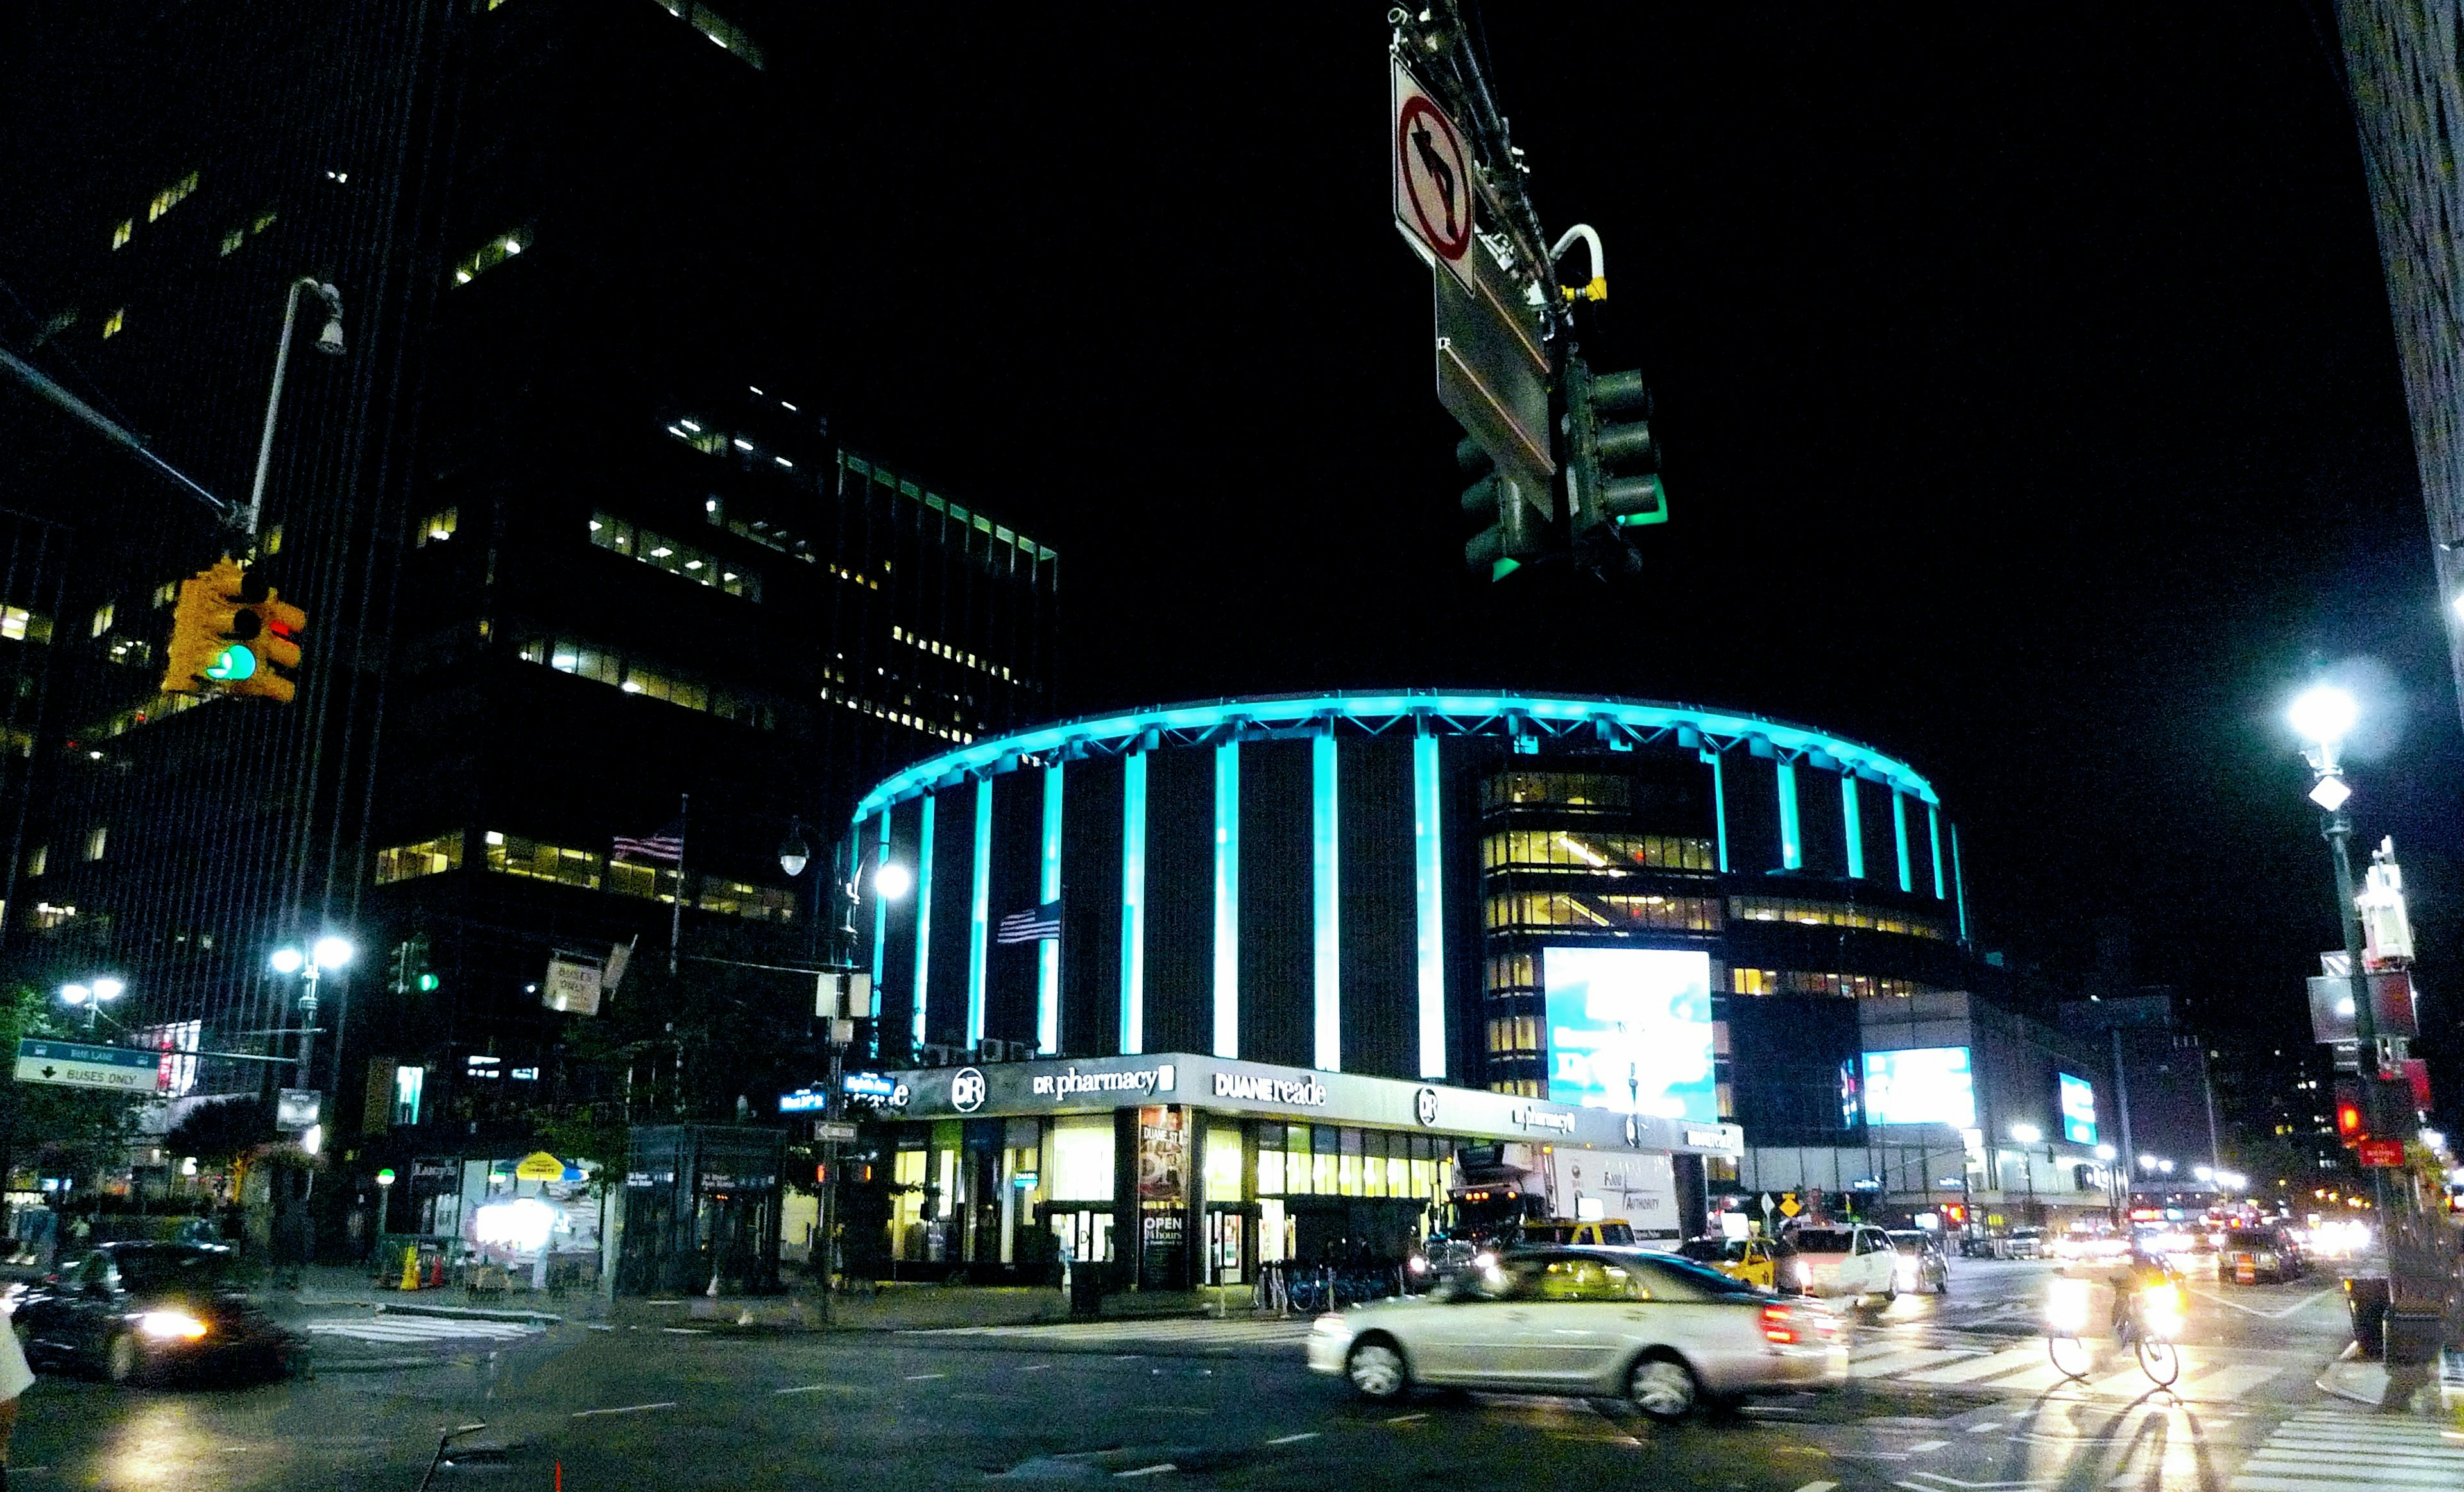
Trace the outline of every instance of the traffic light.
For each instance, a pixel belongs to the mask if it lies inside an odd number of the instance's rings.
[[[1616,530],[1663,523],[1669,516],[1664,487],[1658,472],[1658,451],[1651,428],[1652,396],[1639,370],[1594,376],[1580,357],[1568,356],[1565,374],[1568,506],[1576,541],[1603,526]]]
[[[304,611],[281,600],[261,579],[248,576],[228,555],[181,583],[175,603],[173,627],[162,687],[165,692],[203,693],[216,690],[288,702],[296,695],[296,684],[277,669],[297,668],[301,656],[296,638],[305,625]]]
[[[1527,480],[1500,469],[1478,438],[1466,436],[1456,448],[1459,468],[1475,478],[1460,499],[1464,516],[1482,527],[1464,545],[1465,561],[1473,571],[1496,581],[1545,551],[1551,542],[1545,488],[1535,494]]]
[[[2334,1094],[2335,1125],[2340,1141],[2350,1145],[2369,1136],[2369,1128],[2366,1112],[2359,1084],[2340,1080],[2335,1084]]]

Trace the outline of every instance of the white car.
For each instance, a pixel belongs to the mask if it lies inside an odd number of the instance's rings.
[[[1846,1348],[1836,1319],[1823,1307],[1790,1302],[1672,1254],[1606,1246],[1521,1251],[1444,1283],[1426,1296],[1383,1301],[1317,1319],[1307,1350],[1311,1371],[1344,1377],[1366,1398],[1389,1401],[1418,1384],[1587,1395],[1624,1394],[1654,1420],[1680,1420],[1703,1402],[1765,1391],[1837,1387],[1846,1380]]]
[[[1795,1280],[1782,1282],[1783,1287],[1793,1286],[1806,1295],[1894,1299],[1897,1293],[1898,1254],[1883,1229],[1859,1224],[1809,1226],[1795,1229],[1784,1236],[1796,1250]]]

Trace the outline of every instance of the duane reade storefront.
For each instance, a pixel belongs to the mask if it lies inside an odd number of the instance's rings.
[[[1641,1239],[1674,1241],[1703,1220],[1702,1157],[1736,1158],[1743,1147],[1738,1127],[1620,1113],[1441,1085],[1172,1053],[926,1068],[885,1075],[907,1091],[904,1107],[886,1111],[897,1192],[887,1242],[894,1259],[947,1266],[979,1281],[1048,1279],[1055,1261],[1108,1262],[1116,1284],[1160,1289],[1252,1281],[1262,1263],[1284,1259],[1401,1259],[1467,1192],[1518,1187],[1552,1217],[1625,1219]]]

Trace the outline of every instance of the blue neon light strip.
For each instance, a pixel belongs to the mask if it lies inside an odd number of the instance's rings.
[[[1425,1079],[1442,1079],[1446,1074],[1446,1032],[1443,977],[1443,944],[1441,875],[1441,803],[1438,740],[1423,733],[1414,740],[1414,769],[1418,1001],[1419,1005],[1419,1075]]]
[[[1123,889],[1122,951],[1120,999],[1120,1050],[1124,1055],[1143,1052],[1143,957],[1148,762],[1145,751],[1133,752],[1124,759]]]
[[[913,1042],[919,1047],[926,1042],[933,878],[936,799],[929,796],[923,801],[915,889],[918,903],[913,1002]]]
[[[1947,892],[1941,841],[1939,810],[1928,807],[1928,828],[1931,847],[1933,893],[1936,900],[1947,899]]]
[[[1239,747],[1237,741],[1221,744],[1216,751],[1213,1027],[1212,1055],[1227,1058],[1238,1058],[1240,1027],[1238,980],[1239,793]]]
[[[1374,694],[1328,694],[1216,701],[1080,719],[979,742],[912,766],[875,786],[857,807],[858,819],[918,793],[954,774],[998,770],[1004,757],[1053,753],[1075,744],[1114,749],[1148,731],[1202,731],[1241,722],[1264,728],[1301,726],[1331,716],[1381,727],[1420,713],[1498,722],[1509,712],[1536,720],[1571,724],[1598,719],[1638,733],[1689,728],[1725,746],[1758,737],[1784,753],[1823,752],[1852,770],[1862,768],[1928,805],[1939,801],[1929,782],[1908,766],[1861,744],[1798,726],[1747,714],[1627,700],[1419,692]]]
[[[1912,870],[1905,811],[1905,797],[1894,791],[1892,800],[1899,888],[1902,892],[1906,893],[1913,891]]]
[[[1312,741],[1312,861],[1314,906],[1314,1066],[1325,1071],[1341,1071],[1340,919],[1336,744],[1331,735],[1321,735]]]
[[[1062,858],[1064,763],[1055,761],[1045,769],[1040,900],[1047,905],[1062,898]],[[1056,1054],[1059,1046],[1059,939],[1039,940],[1038,1046],[1041,1054]]]
[[[884,960],[886,945],[888,903],[878,890],[879,868],[890,864],[891,852],[891,814],[886,806],[880,813],[880,830],[872,893],[875,909],[874,943],[870,983],[871,991],[869,1015],[874,1024],[872,1042],[875,1055],[880,1055],[880,1023],[884,990]]]
[[[1794,763],[1780,762],[1776,771],[1782,868],[1794,869],[1802,867],[1802,851]]]
[[[1958,913],[1958,924],[1962,943],[1969,941],[1969,929],[1964,891],[1964,881],[1960,869],[1959,840],[1955,823],[1950,831],[1951,866]]]
[[[1705,748],[1701,753],[1701,758],[1710,766],[1714,797],[1717,867],[1720,872],[1727,874],[1729,867],[1725,802],[1725,790],[1722,757],[1716,750]]]
[[[978,779],[971,891],[966,1040],[972,1049],[984,1040],[991,867],[993,784],[989,778]]]
[[[1863,848],[1861,837],[1861,818],[1857,782],[1853,775],[1843,775],[1840,779],[1843,812],[1843,822],[1846,840],[1848,875],[1852,879],[1862,879],[1865,875]]]

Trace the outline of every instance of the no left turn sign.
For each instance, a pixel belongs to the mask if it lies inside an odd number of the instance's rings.
[[[1439,258],[1451,264],[1461,260],[1471,240],[1474,227],[1469,156],[1457,126],[1408,73],[1397,66],[1394,81],[1394,171],[1397,225]]]

